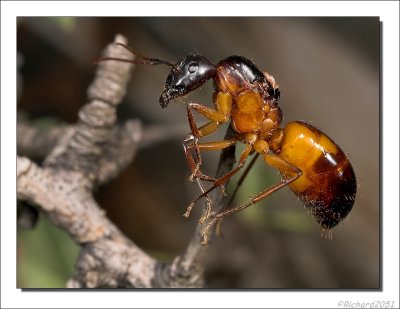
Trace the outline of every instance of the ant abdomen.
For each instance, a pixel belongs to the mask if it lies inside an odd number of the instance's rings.
[[[314,216],[319,224],[325,229],[329,229],[335,226],[348,215],[352,208],[355,200],[357,186],[355,174],[349,160],[340,147],[333,142],[329,137],[315,127],[303,122],[296,121],[287,124],[283,131],[278,149],[274,149],[275,153],[284,160],[300,169],[303,175],[288,185],[291,189],[302,201]],[[290,176],[283,173],[284,178]]]

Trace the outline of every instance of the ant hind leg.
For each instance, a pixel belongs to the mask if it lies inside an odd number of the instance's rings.
[[[281,179],[281,181],[270,187],[266,189],[250,199],[247,203],[241,206],[223,211],[215,215],[203,230],[201,234],[202,240],[201,244],[205,246],[208,242],[208,233],[211,228],[215,225],[219,223],[224,217],[238,212],[245,209],[258,202],[291,183],[300,177],[302,174],[301,170],[275,155],[265,154],[264,159],[268,164],[293,175],[290,177],[286,177]]]

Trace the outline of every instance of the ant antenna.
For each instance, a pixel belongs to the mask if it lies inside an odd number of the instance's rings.
[[[154,58],[151,58],[143,56],[134,51],[128,46],[124,44],[120,43],[115,43],[115,44],[123,47],[133,54],[134,55],[143,59],[143,61],[130,60],[126,59],[111,57],[101,57],[94,62],[94,64],[98,64],[100,62],[110,60],[125,62],[136,64],[145,64],[154,65],[165,64],[172,67],[174,66],[174,64],[170,62]]]

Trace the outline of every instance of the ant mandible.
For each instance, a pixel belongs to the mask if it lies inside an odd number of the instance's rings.
[[[172,67],[159,100],[161,107],[166,108],[170,101],[183,96],[198,88],[210,79],[214,81],[213,108],[192,102],[187,104],[187,116],[191,131],[183,142],[185,156],[191,171],[190,181],[198,181],[202,194],[190,204],[184,216],[188,217],[195,202],[204,197],[207,203],[207,210],[199,222],[203,224],[206,219],[211,219],[202,232],[202,245],[207,244],[208,230],[224,217],[240,211],[258,202],[287,185],[302,201],[324,230],[329,230],[334,227],[349,214],[354,204],[357,186],[355,174],[350,162],[340,147],[324,133],[309,124],[299,121],[290,122],[281,129],[282,113],[278,105],[280,91],[274,78],[266,72],[262,72],[247,58],[240,56],[231,56],[214,65],[205,56],[192,54],[175,63],[139,55],[126,45],[117,43],[142,59],[141,61],[104,57],[96,61],[112,60],[155,65],[164,64]],[[254,153],[261,156],[265,163],[279,170],[282,177],[279,182],[254,196],[244,205],[211,215],[211,202],[207,194],[224,184],[244,166],[248,157]],[[206,175],[201,172],[201,150],[220,150],[234,145],[238,142],[244,143],[245,147],[236,167],[218,179]],[[200,138],[211,134],[229,120],[234,133],[233,138],[212,142],[199,142]],[[195,111],[210,121],[201,127],[197,126],[192,111]],[[205,190],[200,180],[214,182],[211,187]]]

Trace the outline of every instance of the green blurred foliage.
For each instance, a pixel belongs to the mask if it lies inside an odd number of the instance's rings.
[[[76,24],[76,18],[74,17],[51,17],[51,21],[55,23],[55,24],[66,32],[71,32],[75,30]]]
[[[40,129],[49,129],[55,127],[55,126],[64,124],[65,123],[58,118],[56,117],[47,116],[43,116],[32,120],[32,124],[36,127]]]
[[[58,228],[42,215],[36,227],[32,230],[18,229],[17,248],[18,265],[17,270],[17,288],[64,288],[67,280],[72,276],[75,262],[79,252],[79,246],[73,242],[67,234]]]

